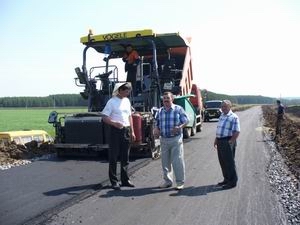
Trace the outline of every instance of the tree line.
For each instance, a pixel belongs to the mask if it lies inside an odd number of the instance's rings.
[[[0,98],[0,107],[55,107],[79,107],[86,106],[88,105],[87,100],[83,99],[81,95],[79,94],[60,94],[56,95],[51,95],[44,97],[4,97]]]
[[[19,108],[28,107],[87,107],[88,101],[79,94],[59,94],[55,95],[51,95],[44,97],[0,97],[0,108],[9,107],[21,107]],[[203,96],[203,101],[212,100],[220,100],[229,99],[232,103],[237,104],[275,104],[276,99],[275,98],[260,96],[254,96],[228,95],[211,92],[205,90],[201,90],[202,98]],[[282,99],[282,102],[286,105],[300,105],[300,99]]]
[[[219,94],[212,92],[207,91],[202,89],[201,93],[204,101],[211,100],[222,100],[227,99],[231,101],[232,103],[237,104],[264,104],[275,104],[277,99],[275,98],[262,96],[260,95],[231,95]],[[300,98],[291,99],[287,99],[284,98],[279,100],[285,105],[300,105]]]

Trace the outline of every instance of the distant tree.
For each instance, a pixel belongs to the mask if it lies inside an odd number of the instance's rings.
[[[87,100],[85,100],[78,94],[60,94],[58,95],[52,95],[45,97],[4,97],[0,98],[0,107],[78,107],[87,106]]]

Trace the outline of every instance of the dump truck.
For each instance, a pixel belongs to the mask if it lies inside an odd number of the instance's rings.
[[[64,114],[54,111],[50,113],[48,120],[55,128],[55,147],[59,155],[78,153],[90,153],[109,149],[108,138],[108,125],[103,122],[101,112],[110,98],[115,85],[126,80],[126,75],[124,71],[124,64],[121,60],[124,54],[126,46],[130,44],[138,52],[140,59],[137,66],[136,91],[129,96],[134,111],[133,116],[134,130],[136,137],[135,142],[131,143],[131,154],[138,154],[150,156],[154,159],[160,157],[160,140],[153,135],[155,114],[162,103],[161,98],[164,92],[171,91],[175,96],[174,103],[182,106],[188,114],[190,122],[184,129],[184,138],[189,138],[202,130],[202,97],[198,87],[193,81],[192,57],[189,42],[178,33],[171,33],[159,34],[150,29],[143,30],[119,32],[96,35],[90,30],[88,35],[81,37],[80,41],[84,46],[82,57],[82,67],[75,67],[75,84],[82,88],[81,95],[88,103],[88,112],[84,113]]]

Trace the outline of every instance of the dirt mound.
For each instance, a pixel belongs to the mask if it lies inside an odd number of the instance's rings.
[[[286,109],[286,113],[291,114],[300,118],[300,113],[299,106],[291,106],[287,108]]]
[[[35,141],[33,141],[28,143],[24,146],[25,145],[18,145],[14,143],[4,143],[0,144],[0,166],[10,164],[12,164],[19,160],[30,159],[42,156],[46,154],[54,153],[53,145],[47,142],[43,143],[40,145]]]
[[[277,137],[274,141],[276,142],[279,152],[283,155],[286,160],[286,164],[299,176],[300,170],[300,112],[299,108],[287,108],[286,113],[284,120],[282,124],[282,133],[281,137]],[[271,137],[275,137],[276,117],[276,108],[272,106],[262,106],[263,114],[265,122],[265,126],[269,128],[269,133]]]

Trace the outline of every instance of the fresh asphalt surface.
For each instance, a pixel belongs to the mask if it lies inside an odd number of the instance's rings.
[[[160,159],[153,161],[145,159],[141,159],[131,162],[131,166],[140,162],[145,163],[140,168],[136,167],[131,177],[136,186],[134,189],[125,187],[120,191],[116,191],[104,186],[107,181],[107,163],[98,161],[71,160],[61,161],[56,159],[43,161],[37,161],[28,165],[3,171],[0,171],[1,184],[0,189],[0,224],[29,224],[69,225],[73,224],[96,225],[144,225],[183,224],[192,225],[196,224],[211,225],[242,225],[249,224],[268,225],[287,224],[282,208],[276,199],[276,195],[271,190],[266,172],[269,158],[268,147],[264,141],[262,130],[261,111],[260,107],[255,107],[239,113],[242,131],[237,144],[236,161],[239,178],[238,186],[233,189],[223,190],[214,185],[222,179],[217,154],[213,147],[214,135],[216,127],[216,122],[204,123],[203,131],[185,142],[186,182],[184,191],[177,191],[172,188],[161,190],[156,187],[162,182]],[[102,188],[100,183],[104,184]]]
[[[108,175],[108,166],[106,157],[101,157],[93,159],[83,159],[75,158],[59,159],[55,157],[45,160],[39,160],[27,165],[12,168],[8,170],[4,170],[0,171],[0,178],[1,182],[0,189],[0,225],[38,224],[46,217],[55,212],[69,206],[91,194],[96,190],[101,188],[101,184],[107,183]],[[130,162],[130,167],[133,168],[151,161],[151,159],[143,158],[145,159],[136,159]]]

